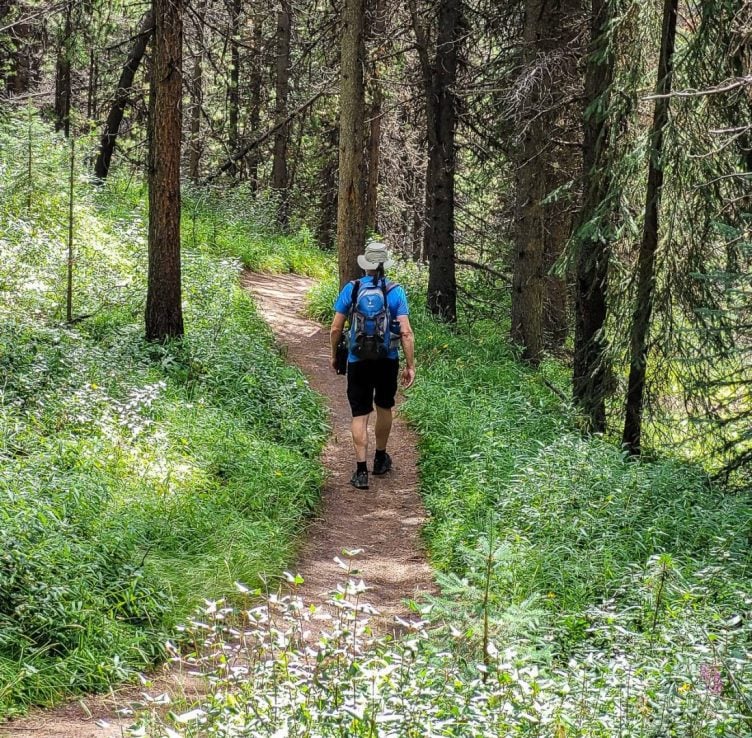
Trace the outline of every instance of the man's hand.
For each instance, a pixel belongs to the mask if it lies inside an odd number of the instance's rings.
[[[414,365],[406,365],[403,370],[401,380],[403,388],[407,389],[413,385],[415,379],[416,371]]]
[[[334,316],[330,332],[330,342],[331,354],[330,365],[335,374],[337,371],[337,349],[339,342],[344,330],[344,326],[346,318],[344,314],[337,312]]]

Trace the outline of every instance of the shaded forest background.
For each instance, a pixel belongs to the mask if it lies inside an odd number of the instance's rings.
[[[4,2],[0,5],[3,114],[44,116],[65,135],[100,138],[91,176],[103,181],[112,167],[152,175],[153,207],[165,216],[152,219],[152,243],[162,250],[150,268],[161,295],[177,266],[178,166],[187,186],[208,192],[241,186],[250,201],[271,202],[281,231],[309,227],[321,249],[338,249],[341,282],[357,275],[355,257],[368,232],[382,234],[404,259],[426,265],[429,310],[447,322],[488,314],[505,322],[531,365],[550,353],[571,362],[573,396],[587,430],[614,433],[634,455],[646,447],[676,447],[726,473],[743,468],[752,456],[749,431],[750,353],[750,7],[743,1],[638,3],[619,0],[490,3],[444,0],[249,3],[209,0],[155,4],[99,2]],[[151,307],[153,337],[181,331],[174,293]],[[154,159],[149,165],[147,141],[151,106]]]

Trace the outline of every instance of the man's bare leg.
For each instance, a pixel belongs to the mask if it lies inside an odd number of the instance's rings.
[[[367,430],[369,415],[365,415],[357,416],[353,417],[351,425],[352,438],[357,462],[366,462],[368,441]]]
[[[385,451],[392,426],[393,417],[392,408],[382,408],[376,405],[376,422],[375,429],[376,451]]]

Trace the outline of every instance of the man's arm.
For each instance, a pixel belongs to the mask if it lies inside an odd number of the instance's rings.
[[[414,336],[409,319],[407,315],[398,316],[398,320],[400,327],[400,333],[401,343],[405,357],[405,367],[402,373],[402,384],[405,389],[409,388],[413,384],[415,377]]]
[[[337,347],[343,332],[346,318],[345,314],[336,311],[330,331],[331,357],[330,365],[336,374],[337,368],[336,355],[337,351]]]

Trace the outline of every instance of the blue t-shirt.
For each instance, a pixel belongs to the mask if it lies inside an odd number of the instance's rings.
[[[387,293],[387,302],[391,320],[409,314],[407,297],[404,289],[400,284]],[[352,306],[352,298],[353,286],[352,282],[348,282],[341,291],[334,305],[335,312],[348,316]],[[369,275],[360,278],[360,289],[374,283],[374,278]],[[389,350],[388,359],[398,359],[398,348]],[[355,362],[360,360],[350,352],[348,362]]]

